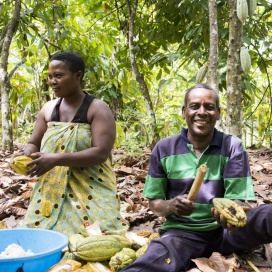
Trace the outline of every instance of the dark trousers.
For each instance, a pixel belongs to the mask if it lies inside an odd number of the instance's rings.
[[[221,228],[207,232],[194,232],[176,229],[168,230],[162,233],[160,238],[152,240],[145,254],[139,258],[120,272],[175,272],[186,271],[190,264],[190,260],[194,258],[205,257],[210,257],[213,252],[218,252],[224,255],[230,254],[234,252],[239,253],[256,247],[260,245],[272,242],[272,205],[262,205],[251,209],[247,214],[248,219],[245,227],[236,229],[238,230],[234,234]]]

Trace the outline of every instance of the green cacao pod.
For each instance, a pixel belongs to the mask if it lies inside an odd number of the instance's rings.
[[[246,225],[247,220],[247,216],[242,207],[233,201],[229,199],[223,198],[214,198],[212,201],[215,209],[217,209],[219,213],[223,215],[228,223],[229,223],[237,227],[242,227]]]
[[[129,248],[124,248],[119,252],[115,254],[115,255],[111,257],[109,264],[110,268],[112,272],[118,272],[122,269],[126,267],[130,264],[136,260],[136,254],[134,250]]]
[[[68,239],[68,247],[69,249],[71,253],[72,251],[72,253],[76,251],[78,242],[82,240],[83,238],[84,240],[84,236],[80,234],[75,234],[71,235]]]
[[[249,53],[247,49],[243,47],[242,47],[240,51],[240,56],[241,66],[244,73],[248,73],[250,71],[251,65],[251,58]]]
[[[208,69],[208,66],[204,65],[206,66],[202,66],[197,73],[196,77],[196,81],[197,83],[201,83],[204,79]]]
[[[122,243],[123,248],[130,248],[132,247],[132,243],[124,236],[120,235],[111,235],[109,236],[113,237],[118,240]]]
[[[61,260],[61,261],[70,260],[77,260],[76,256],[72,253],[70,252],[65,252],[62,257]]]
[[[248,5],[247,0],[237,0],[237,7],[236,5],[237,15],[238,19],[243,23],[245,22],[248,16]]]
[[[25,165],[32,161],[33,160],[29,157],[23,155],[21,156],[14,157],[12,161],[11,160],[11,165],[14,171],[19,174],[21,175],[25,175],[27,171],[31,169],[33,167],[28,167]]]
[[[257,0],[249,0],[248,2],[249,16],[251,18],[253,16],[257,6]]]
[[[85,237],[77,243],[77,245],[76,249],[73,253],[81,259],[86,261],[97,262],[109,260],[110,258],[118,252],[122,250],[123,247],[121,242],[115,238],[110,235],[95,235],[93,236]]]

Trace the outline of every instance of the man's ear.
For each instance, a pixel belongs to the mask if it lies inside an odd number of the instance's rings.
[[[221,110],[219,107],[217,115],[217,120],[221,119],[220,118]]]
[[[182,110],[182,117],[185,118],[185,107],[183,105]]]

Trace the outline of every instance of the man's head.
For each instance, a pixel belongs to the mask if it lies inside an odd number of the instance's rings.
[[[60,61],[65,62],[71,72],[75,73],[79,71],[83,72],[82,73],[82,75],[81,79],[82,81],[85,71],[85,64],[83,58],[79,55],[73,52],[64,52],[57,54],[52,57],[51,61],[56,60]]]
[[[220,103],[218,93],[213,88],[208,85],[204,84],[199,84],[195,85],[187,90],[184,98],[184,107],[186,107],[187,106],[188,96],[191,91],[198,88],[202,88],[213,91],[215,94],[215,99],[216,107],[219,111],[220,107]]]
[[[186,93],[184,100],[184,105],[182,109],[182,115],[186,120],[188,127],[188,131],[191,137],[203,137],[212,137],[215,125],[220,116],[219,98],[217,92],[213,89],[207,85],[202,84],[198,84],[189,89]]]

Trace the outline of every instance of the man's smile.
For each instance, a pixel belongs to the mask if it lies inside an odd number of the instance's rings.
[[[199,125],[204,125],[210,122],[206,121],[207,120],[194,120],[194,123],[201,124]]]

